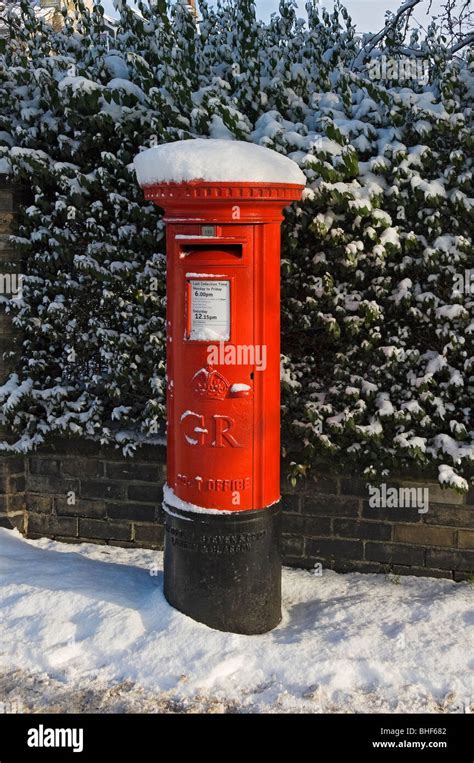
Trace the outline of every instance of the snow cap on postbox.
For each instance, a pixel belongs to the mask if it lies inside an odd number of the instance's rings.
[[[249,142],[218,139],[190,139],[156,146],[139,153],[134,160],[134,165],[140,186],[145,187],[165,183],[188,183],[198,181],[213,183],[247,183],[280,184],[300,186],[306,186],[306,177],[294,161],[270,149]]]
[[[134,164],[138,181],[146,198],[165,210],[164,222],[200,219],[211,224],[233,223],[238,219],[240,223],[281,222],[283,218],[283,209],[294,201],[300,200],[306,181],[305,175],[294,161],[270,149],[249,142],[217,139],[203,139],[199,138],[159,145],[143,151],[135,157]]]

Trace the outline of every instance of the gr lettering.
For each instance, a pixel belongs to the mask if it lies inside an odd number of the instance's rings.
[[[210,416],[206,416],[191,411],[187,411],[181,415],[181,426],[185,441],[189,445],[195,447],[217,447],[215,448],[230,447],[238,448],[242,447],[231,432],[235,424],[235,420],[229,416],[214,414]]]

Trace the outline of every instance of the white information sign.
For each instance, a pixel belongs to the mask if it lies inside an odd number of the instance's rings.
[[[225,341],[230,339],[230,280],[203,280],[191,279],[190,284],[190,309],[191,313],[189,324],[190,328],[189,339],[194,340],[212,340]]]

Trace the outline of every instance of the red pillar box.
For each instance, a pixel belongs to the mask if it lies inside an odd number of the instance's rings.
[[[280,229],[283,208],[301,197],[306,178],[294,162],[266,148],[243,142],[198,139],[157,146],[135,157],[135,169],[146,198],[164,208],[167,227],[167,440],[168,476],[165,491],[165,596],[174,607],[213,627],[234,632],[257,633],[272,629],[281,619],[279,528],[280,473]]]

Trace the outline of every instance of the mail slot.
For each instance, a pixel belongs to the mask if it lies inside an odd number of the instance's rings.
[[[230,262],[234,259],[242,257],[242,245],[230,244],[226,246],[218,245],[211,247],[208,245],[197,244],[195,245],[189,245],[182,247],[180,258],[191,257],[195,260],[202,260],[210,262],[214,261],[219,263]]]
[[[167,260],[167,484],[165,490],[165,596],[175,607],[215,628],[246,633],[265,632],[281,619],[280,592],[281,563],[279,550],[280,452],[280,229],[283,208],[301,196],[305,176],[296,168],[300,182],[246,181],[189,179],[185,182],[161,181],[146,183],[145,156],[156,162],[169,148],[176,152],[176,164],[182,168],[184,152],[191,152],[190,143],[209,144],[200,150],[210,151],[226,141],[187,141],[148,150],[134,160],[146,197],[165,209]],[[296,164],[276,154],[278,160],[288,162],[288,174],[294,179]],[[274,152],[251,145],[264,153],[264,161],[275,162]]]

